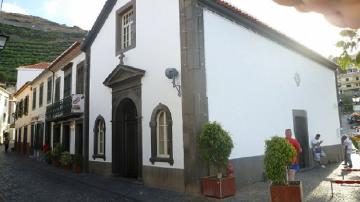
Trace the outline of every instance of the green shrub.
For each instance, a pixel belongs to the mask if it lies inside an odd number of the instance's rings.
[[[208,123],[204,125],[200,138],[199,145],[201,154],[204,160],[208,162],[210,166],[215,167],[217,173],[222,173],[225,168],[226,168],[231,151],[233,147],[233,143],[231,138],[228,132],[223,129],[219,123],[214,122],[212,123]]]
[[[282,185],[287,184],[286,177],[286,168],[292,161],[296,154],[296,151],[292,145],[284,138],[275,136],[270,139],[271,140],[266,140],[264,161],[267,178],[271,180],[273,184]]]
[[[62,145],[60,144],[56,144],[51,153],[51,158],[53,161],[57,161],[60,160],[61,153],[64,151]]]
[[[71,154],[67,151],[61,153],[60,162],[61,166],[66,167],[70,166],[72,163],[72,159]]]

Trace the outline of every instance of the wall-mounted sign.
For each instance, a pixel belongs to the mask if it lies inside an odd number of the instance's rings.
[[[84,111],[84,95],[80,94],[76,94],[72,96],[72,112],[75,113],[80,113]]]

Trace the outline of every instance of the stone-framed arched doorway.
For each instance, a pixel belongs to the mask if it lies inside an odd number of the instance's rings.
[[[140,149],[138,144],[140,139],[138,126],[139,122],[137,110],[134,102],[128,98],[124,98],[118,105],[114,110],[114,118],[112,128],[113,126],[112,146],[113,144],[113,172],[114,174],[122,177],[139,179],[140,172],[139,174],[141,163],[139,161],[139,151]]]
[[[142,115],[141,104],[141,79],[145,72],[145,71],[128,66],[122,65],[118,65],[103,83],[112,89],[112,167],[112,172],[114,176],[129,178],[140,180],[142,180],[142,130],[141,119]]]

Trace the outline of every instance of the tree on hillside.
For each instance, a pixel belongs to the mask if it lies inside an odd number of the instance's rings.
[[[348,29],[347,30],[343,30],[339,33],[343,38],[344,39],[336,43],[337,47],[342,49],[342,52],[339,57],[336,57],[335,60],[340,67],[342,71],[346,71],[347,68],[354,67],[360,69],[360,53],[359,49],[360,45],[360,36],[358,32],[358,30],[354,30]]]

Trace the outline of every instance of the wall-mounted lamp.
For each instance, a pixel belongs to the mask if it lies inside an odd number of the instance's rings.
[[[175,87],[178,92],[178,95],[180,98],[181,94],[181,85],[176,84],[176,81],[175,81],[179,74],[180,73],[176,70],[178,69],[172,68],[168,68],[165,70],[165,74],[168,79],[172,79],[172,82],[174,89]]]

